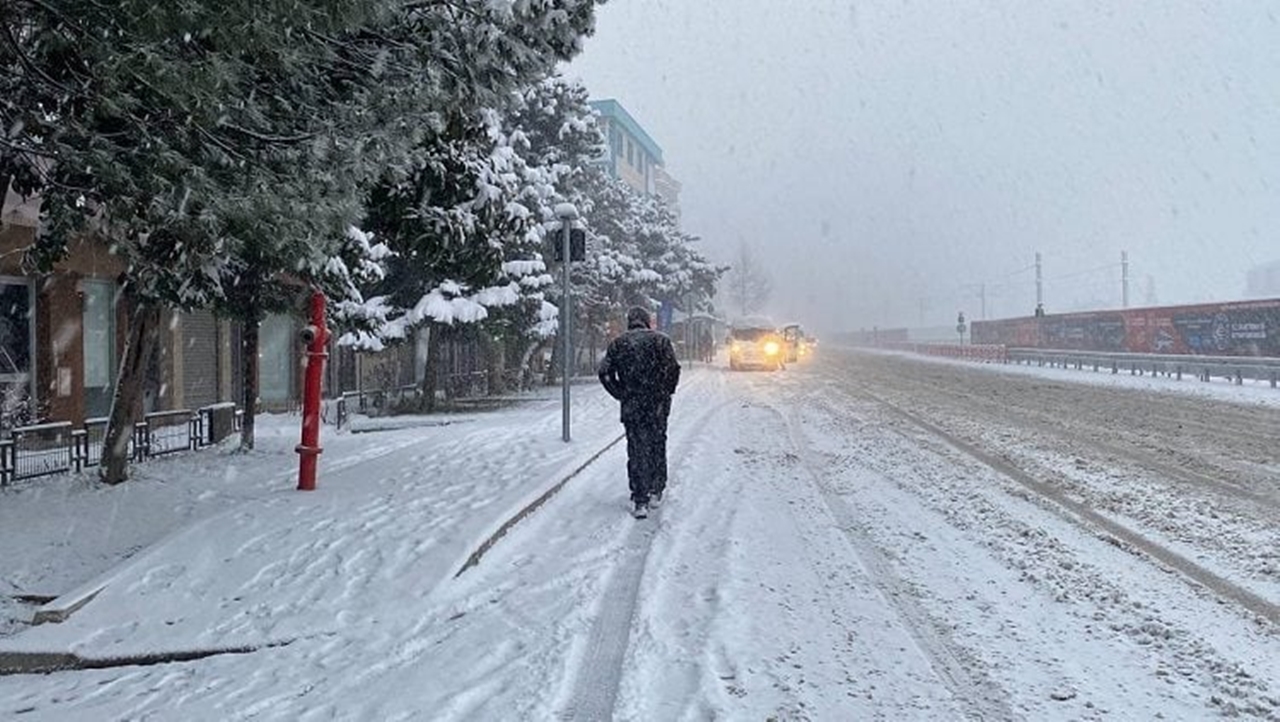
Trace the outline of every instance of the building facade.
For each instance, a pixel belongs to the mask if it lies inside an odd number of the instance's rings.
[[[67,421],[77,425],[109,414],[132,313],[119,288],[124,266],[103,244],[87,238],[73,244],[67,257],[48,273],[38,273],[24,265],[25,250],[36,242],[39,219],[38,203],[24,201],[9,191],[0,207],[0,431],[47,421]],[[210,311],[162,311],[155,354],[148,362],[142,412],[192,410],[223,402],[242,402],[244,383],[241,324],[217,317]],[[258,375],[259,409],[285,412],[300,406],[306,357],[298,334],[305,321],[305,293],[300,294],[297,311],[265,317],[259,331]],[[359,353],[332,343],[323,378],[323,392],[327,397],[363,389],[390,389],[422,382],[427,337],[424,330],[412,342],[378,353]],[[464,344],[451,345],[444,375],[474,373],[475,363]]]
[[[78,421],[107,414],[127,324],[117,285],[124,265],[99,243],[74,242],[67,257],[49,273],[37,273],[24,264],[25,250],[35,243],[38,226],[38,205],[7,192],[0,213],[0,399],[0,424],[7,427],[47,419]],[[156,390],[164,386],[164,380],[157,379]]]
[[[67,256],[49,272],[38,272],[26,265],[26,251],[36,243],[40,219],[39,201],[20,198],[0,179],[5,192],[0,203],[0,431],[51,420],[78,425],[109,414],[133,312],[120,289],[125,270],[123,262],[98,240],[88,236],[73,243]],[[219,318],[210,310],[184,311],[162,311],[155,353],[146,363],[142,412],[192,410],[215,404],[243,400],[245,370],[240,323]],[[301,402],[305,356],[299,333],[305,322],[307,293],[301,290],[295,312],[267,316],[260,325],[257,367],[259,408],[270,411],[295,410]],[[331,344],[321,390],[329,398],[348,391],[396,389],[423,381],[428,333],[423,329],[408,343],[377,353],[361,353]],[[458,379],[473,378],[483,369],[475,341],[459,338],[443,347],[442,377],[450,389],[461,387]],[[638,160],[642,149],[631,149],[632,163],[638,168],[652,167],[652,162]],[[641,174],[628,171],[627,177],[635,180]]]
[[[681,214],[679,199],[681,184],[664,169],[661,165],[655,169],[654,182],[654,193],[665,202],[667,206],[679,221]]]
[[[590,101],[591,106],[598,114],[602,130],[605,136],[606,155],[602,160],[612,177],[623,181],[639,192],[663,198],[674,210],[678,208],[679,183],[665,171],[662,150],[633,116],[615,98]]]
[[[35,393],[37,368],[35,362],[36,332],[35,316],[37,287],[26,275],[21,263],[21,250],[34,243],[38,219],[38,209],[32,204],[25,203],[9,190],[5,180],[3,193],[0,197],[0,409],[5,417],[13,418]]]
[[[45,421],[67,421],[77,424],[109,414],[132,311],[119,288],[125,265],[104,245],[88,237],[72,243],[67,257],[46,274],[27,267],[24,252],[36,242],[39,220],[38,200],[24,200],[7,189],[0,211],[0,430]],[[155,354],[148,362],[143,394],[143,412],[194,408],[238,399],[241,387],[238,360],[239,330],[236,324],[216,318],[210,311],[185,312],[162,311]],[[271,389],[275,394],[294,396],[293,387],[282,393],[275,385]]]

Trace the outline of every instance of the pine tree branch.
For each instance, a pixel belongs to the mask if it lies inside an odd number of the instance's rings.
[[[13,34],[11,26],[7,23],[3,23],[5,41],[12,49],[14,53],[28,73],[43,79],[48,84],[68,95],[74,96],[79,94],[48,75],[43,69],[31,61],[29,57],[24,53],[21,45],[18,40]]]
[[[312,140],[317,137],[317,133],[304,133],[287,136],[266,135],[231,123],[224,123],[220,126],[262,142],[277,145],[288,145],[295,144]]]
[[[17,143],[5,138],[0,137],[0,146],[7,148],[20,154],[52,159],[56,157],[54,154],[48,151],[40,150]]]

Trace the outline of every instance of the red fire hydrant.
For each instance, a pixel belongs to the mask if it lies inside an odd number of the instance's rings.
[[[297,490],[315,490],[318,455],[323,452],[319,442],[322,376],[324,364],[327,355],[328,332],[325,319],[326,298],[321,292],[314,291],[310,300],[310,324],[302,329],[302,340],[307,344],[302,417],[301,443],[295,448],[300,457]]]

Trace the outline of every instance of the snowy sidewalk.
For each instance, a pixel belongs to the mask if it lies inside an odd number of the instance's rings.
[[[292,468],[281,458],[271,474],[272,491],[192,524],[81,587],[76,594],[100,592],[64,623],[39,625],[0,642],[0,653],[72,653],[91,659],[143,657],[206,650],[259,648],[330,635],[356,624],[381,622],[397,615],[415,615],[440,582],[453,576],[475,547],[511,515],[620,435],[616,404],[595,387],[575,388],[573,444],[560,441],[560,404],[545,399],[512,409],[470,416],[464,423],[359,435],[364,446],[354,448],[350,435],[331,435],[317,492],[293,492]],[[191,476],[174,482],[216,488],[198,468],[187,468]],[[126,515],[114,524],[146,524],[146,519]],[[26,539],[31,554],[40,554],[38,539]],[[333,453],[345,448],[347,459]]]

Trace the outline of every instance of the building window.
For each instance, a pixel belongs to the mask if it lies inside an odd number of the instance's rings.
[[[0,387],[3,415],[0,424],[9,427],[37,421],[39,416],[30,405],[32,394],[32,376],[31,371],[33,290],[29,282],[24,279],[12,278],[1,278],[0,283]]]
[[[86,417],[103,417],[109,413],[112,400],[114,375],[116,326],[115,322],[116,290],[113,282],[96,280],[85,280],[80,283],[83,299],[82,323],[83,335],[83,376]]]
[[[291,400],[293,393],[293,369],[295,362],[294,350],[295,346],[295,330],[293,320],[288,315],[272,315],[264,319],[259,329],[259,396],[263,402],[282,402]]]

